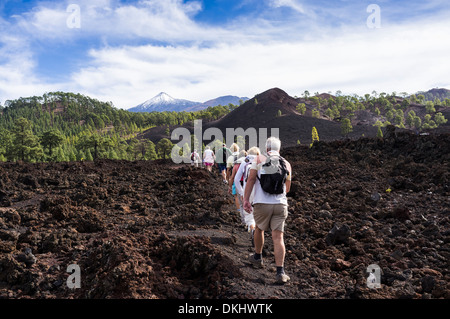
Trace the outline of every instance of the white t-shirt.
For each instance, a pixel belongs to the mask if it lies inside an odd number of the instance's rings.
[[[232,155],[228,157],[227,162],[227,168],[230,168],[234,166],[234,160],[235,156],[238,156],[239,154],[239,152],[235,152],[233,153],[232,154]]]
[[[251,163],[255,157],[254,155],[248,155],[241,163],[237,172],[236,171],[234,182],[236,190],[237,193],[243,196],[244,195],[245,185],[245,178],[247,170],[250,168]],[[241,186],[240,181],[243,174],[244,176],[244,186]],[[248,159],[248,162],[245,162],[245,159]]]
[[[262,190],[260,183],[258,178],[257,178],[254,185],[254,196],[252,204],[258,203],[271,204],[281,204],[288,205],[287,201],[286,192],[286,185],[283,186],[284,192],[281,194],[270,194]],[[255,159],[251,165],[250,169],[256,170],[259,178],[261,174],[261,168],[264,163],[257,164]],[[279,155],[279,153],[275,151],[270,151],[268,155]]]
[[[209,163],[214,163],[214,154],[212,150],[208,149],[206,151],[205,149],[203,156],[204,162]]]

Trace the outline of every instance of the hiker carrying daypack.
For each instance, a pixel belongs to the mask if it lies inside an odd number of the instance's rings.
[[[285,159],[279,155],[269,155],[266,160],[261,169],[260,176],[258,177],[262,190],[270,194],[282,194],[284,191],[284,186],[288,173],[286,166]]]
[[[190,156],[191,161],[191,165],[198,167],[200,157],[196,150],[194,150],[191,154],[191,158]]]
[[[218,164],[222,164],[226,165],[227,161],[227,160],[232,154],[231,150],[227,148],[225,144],[223,144],[222,147],[217,150],[216,155],[216,161]]]
[[[262,156],[252,163],[249,174],[244,193],[244,202],[243,207],[246,212],[253,212],[255,223],[256,225],[254,235],[254,254],[249,256],[249,260],[252,265],[256,267],[262,267],[264,264],[263,256],[264,238],[264,233],[270,231],[272,236],[276,270],[276,282],[283,284],[290,280],[290,277],[285,273],[284,264],[286,249],[283,236],[285,229],[286,220],[289,214],[288,209],[288,205],[287,194],[290,190],[292,179],[292,167],[289,162],[280,156],[281,142],[278,137],[270,137],[266,140],[265,149],[267,156]],[[249,199],[253,190],[255,191],[253,200]]]

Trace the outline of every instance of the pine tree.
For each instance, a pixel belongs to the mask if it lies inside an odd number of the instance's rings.
[[[41,143],[43,147],[47,149],[49,153],[49,157],[51,158],[53,154],[53,149],[61,145],[64,139],[62,135],[59,131],[52,129],[47,131],[46,131],[42,134],[41,139]]]
[[[128,155],[128,157],[132,160],[137,160],[138,157],[141,151],[140,152],[139,145],[139,141],[137,138],[133,138],[128,141],[127,151]]]
[[[93,161],[94,159],[89,149],[87,149],[85,153],[86,157],[85,158],[86,161]]]
[[[380,126],[378,126],[377,133],[377,137],[379,138],[383,138],[383,134]]]
[[[135,140],[133,143],[133,151],[134,157],[136,160],[139,156],[140,159],[145,159],[146,154],[149,148],[150,142],[152,141],[145,139],[140,139],[142,140],[133,139]]]
[[[302,115],[304,115],[306,111],[306,105],[304,103],[300,103],[296,106],[296,110]]]
[[[180,156],[180,152],[182,152],[182,148],[176,144],[172,146],[171,153],[171,157],[174,162],[179,163],[182,161],[182,156]]]
[[[77,155],[76,160],[78,161],[82,161],[86,160],[86,156],[84,152],[82,151],[84,150],[79,150],[77,153]]]
[[[149,141],[148,147],[147,151],[145,155],[146,159],[150,160],[154,160],[157,159],[157,155],[155,147],[155,144],[151,141]]]
[[[427,113],[432,113],[436,112],[436,110],[434,106],[435,106],[433,102],[431,101],[427,101],[425,104],[425,108]]]
[[[118,155],[119,159],[123,160],[127,160],[128,159],[128,155],[125,148],[120,148],[118,152]]]
[[[72,162],[76,161],[77,159],[73,148],[70,148],[70,150],[68,154],[68,160]]]
[[[343,135],[347,135],[354,130],[353,129],[350,119],[346,118],[342,120],[341,127],[341,132]]]
[[[165,138],[163,138],[158,142],[156,146],[157,152],[160,158],[165,159],[169,156],[170,156],[172,148],[173,148],[173,144],[169,139]]]
[[[318,132],[315,126],[314,128],[313,126],[312,131],[312,144],[311,142],[310,147],[312,147],[315,141],[319,141],[319,137]]]
[[[378,107],[376,107],[374,111],[377,116],[379,116],[381,113]]]
[[[108,156],[109,159],[117,160],[118,158],[117,154],[113,148],[112,147],[109,151]]]
[[[37,137],[33,133],[31,127],[31,123],[25,118],[21,117],[14,122],[14,126],[12,130],[12,151],[15,156],[19,159],[23,161],[29,161],[41,159],[44,154],[41,145],[40,145]]]
[[[64,162],[68,161],[68,159],[62,147],[58,147],[55,152],[55,156],[54,160],[58,162]]]
[[[316,118],[320,118],[320,111],[317,109],[313,109],[312,112],[312,117]]]
[[[436,123],[438,126],[443,124],[447,123],[448,120],[445,117],[441,112],[437,112],[439,113],[436,113],[434,118]]]
[[[112,142],[110,138],[105,137],[98,134],[93,134],[88,136],[86,135],[81,138],[78,146],[83,149],[93,149],[94,151],[93,158],[94,160],[98,159],[101,154],[106,152],[108,148],[112,147]]]
[[[7,158],[10,150],[11,150],[12,141],[12,137],[9,131],[7,130],[0,129],[0,155],[4,157],[5,158]]]

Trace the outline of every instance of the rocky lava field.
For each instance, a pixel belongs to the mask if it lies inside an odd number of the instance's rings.
[[[252,251],[249,233],[242,226],[232,198],[216,172],[165,161],[121,161],[101,160],[94,162],[48,163],[0,163],[0,298],[72,298],[76,299],[103,298],[186,299],[278,298],[282,299],[305,298],[450,298],[449,262],[450,252],[450,135],[417,136],[406,132],[391,132],[382,139],[363,139],[316,143],[311,149],[305,146],[282,149],[282,154],[293,165],[293,182],[289,198],[289,215],[285,232],[286,256],[285,267],[292,280],[284,285],[276,285],[271,237],[267,233],[264,254],[266,268],[254,270],[246,260]],[[381,288],[371,289],[366,286],[367,266],[377,264],[381,269]],[[70,274],[66,268],[76,263],[81,271],[81,288],[69,289],[66,282]]]

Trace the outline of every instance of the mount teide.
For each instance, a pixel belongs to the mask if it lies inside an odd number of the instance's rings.
[[[151,99],[144,102],[140,104],[135,107],[129,109],[129,111],[134,112],[154,112],[173,111],[180,112],[185,110],[201,103],[182,99],[176,99],[165,93],[162,92],[157,95]]]
[[[238,104],[242,101],[246,101],[249,99],[245,97],[230,96],[232,95],[223,96],[203,102],[196,102],[188,100],[174,98],[166,93],[162,92],[157,95],[151,99],[128,110],[132,112],[162,112],[166,111],[173,112],[171,111],[180,112],[185,111],[187,112],[198,111],[212,106],[234,104]]]

